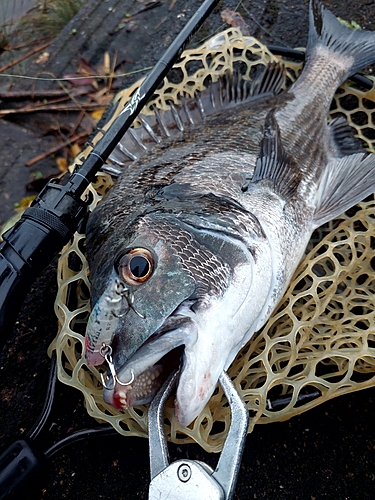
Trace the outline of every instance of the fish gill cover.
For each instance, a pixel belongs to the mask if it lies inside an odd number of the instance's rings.
[[[283,299],[267,323],[238,354],[228,372],[250,411],[250,433],[255,424],[286,420],[336,396],[375,385],[375,314],[373,306],[374,274],[375,202],[372,197],[316,231]],[[64,250],[59,261],[58,276],[59,290],[55,305],[60,330],[49,349],[57,352],[59,380],[83,392],[88,413],[101,422],[109,422],[122,435],[147,436],[147,405],[121,412],[104,402],[100,374],[105,372],[105,367],[88,367],[83,352],[85,327],[90,313],[88,267],[85,255],[85,235],[76,233],[73,241]],[[229,29],[215,36],[198,48],[185,51],[175,68],[173,81],[167,79],[143,112],[151,115],[153,105],[162,110],[169,109],[168,101],[180,104],[180,96],[192,96],[225,73],[237,67],[245,79],[251,79],[257,66],[279,60],[268,49],[253,37],[244,37],[238,29]],[[230,411],[221,388],[217,389],[199,416],[189,427],[181,427],[174,416],[173,401],[169,401],[166,410],[168,440],[177,443],[197,442],[208,451],[220,451],[230,425]],[[331,117],[344,115],[371,152],[375,152],[375,110],[375,84],[368,92],[350,83],[344,83],[337,92],[331,110]],[[109,175],[99,172],[95,185],[89,188],[92,198],[91,210],[114,183]],[[115,103],[115,112],[103,128],[108,128],[139,85],[141,81],[119,93]],[[301,64],[284,60],[290,85],[301,71]],[[79,165],[90,151],[88,146],[75,161]],[[92,142],[97,143],[101,136],[99,131]]]

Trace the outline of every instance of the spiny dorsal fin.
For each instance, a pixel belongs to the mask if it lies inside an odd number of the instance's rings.
[[[347,121],[344,117],[340,116],[333,119],[329,124],[329,129],[334,143],[338,151],[338,156],[341,157],[361,152],[365,152],[364,148],[360,140],[354,136],[353,130],[350,126]]]
[[[280,62],[274,62],[268,64],[265,68],[253,81],[252,86],[252,96],[258,95],[267,94],[277,95],[281,90],[286,81],[286,73],[284,65]]]
[[[285,153],[284,149],[281,142],[280,131],[274,114],[271,110],[267,116],[265,122],[263,138],[260,145],[260,152],[256,164],[251,182],[252,184],[266,180],[271,181],[275,192],[283,199],[287,201],[292,197],[296,190],[300,181],[300,173],[293,159]]]
[[[216,82],[210,84],[208,88],[201,92],[196,94],[194,98],[182,98],[182,105],[170,103],[170,110],[161,111],[154,108],[155,115],[140,115],[141,126],[127,131],[109,158],[110,162],[121,167],[128,162],[141,158],[146,151],[151,149],[158,143],[170,138],[180,137],[183,132],[191,127],[202,123],[211,116],[221,111],[263,98],[275,95],[281,91],[286,77],[284,66],[279,63],[270,63],[263,70],[252,82],[244,80],[237,71],[232,75],[226,74]]]
[[[318,227],[328,221],[338,216],[374,192],[375,192],[375,154],[361,153],[357,153],[329,162],[322,174],[320,181],[316,199],[316,209],[314,217],[315,226]]]

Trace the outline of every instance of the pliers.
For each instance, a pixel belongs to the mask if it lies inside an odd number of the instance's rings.
[[[240,466],[248,428],[249,415],[244,403],[228,375],[223,371],[220,376],[219,381],[229,402],[232,417],[229,431],[215,471],[203,462],[191,460],[178,460],[170,464],[166,438],[163,423],[163,414],[165,405],[175,385],[178,375],[177,370],[168,379],[156,395],[149,409],[148,420],[151,480],[149,491],[149,500],[193,500],[228,500],[232,499]]]

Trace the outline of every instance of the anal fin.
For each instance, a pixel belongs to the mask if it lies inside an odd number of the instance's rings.
[[[375,192],[375,154],[358,153],[335,160],[329,162],[322,175],[317,193],[316,208],[314,218],[315,228],[338,216],[374,192]]]
[[[332,139],[334,144],[337,149],[337,156],[341,157],[361,152],[366,152],[360,140],[354,136],[353,130],[347,121],[344,117],[340,116],[335,118],[329,123],[328,128],[331,134]]]

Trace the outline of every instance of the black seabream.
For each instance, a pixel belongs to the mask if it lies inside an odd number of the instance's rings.
[[[126,135],[111,157],[114,164],[124,162],[126,157],[137,158],[133,148],[145,150],[144,156],[130,164],[90,217],[87,229],[87,252],[90,268],[92,311],[86,332],[86,358],[89,365],[96,365],[110,360],[110,371],[104,395],[105,400],[119,409],[149,402],[174,363],[181,366],[175,405],[177,419],[186,426],[198,415],[213,393],[221,372],[229,366],[238,352],[264,324],[280,301],[299,262],[314,229],[333,218],[375,191],[375,155],[365,153],[351,135],[350,128],[340,117],[327,125],[328,112],[335,90],[348,76],[375,61],[375,33],[347,29],[316,0],[312,0],[310,6],[310,25],[305,67],[300,77],[288,91],[280,93],[284,76],[283,66],[272,64],[252,83],[244,82],[240,76],[226,76],[197,97],[152,118],[142,117],[143,126],[137,131]]]

